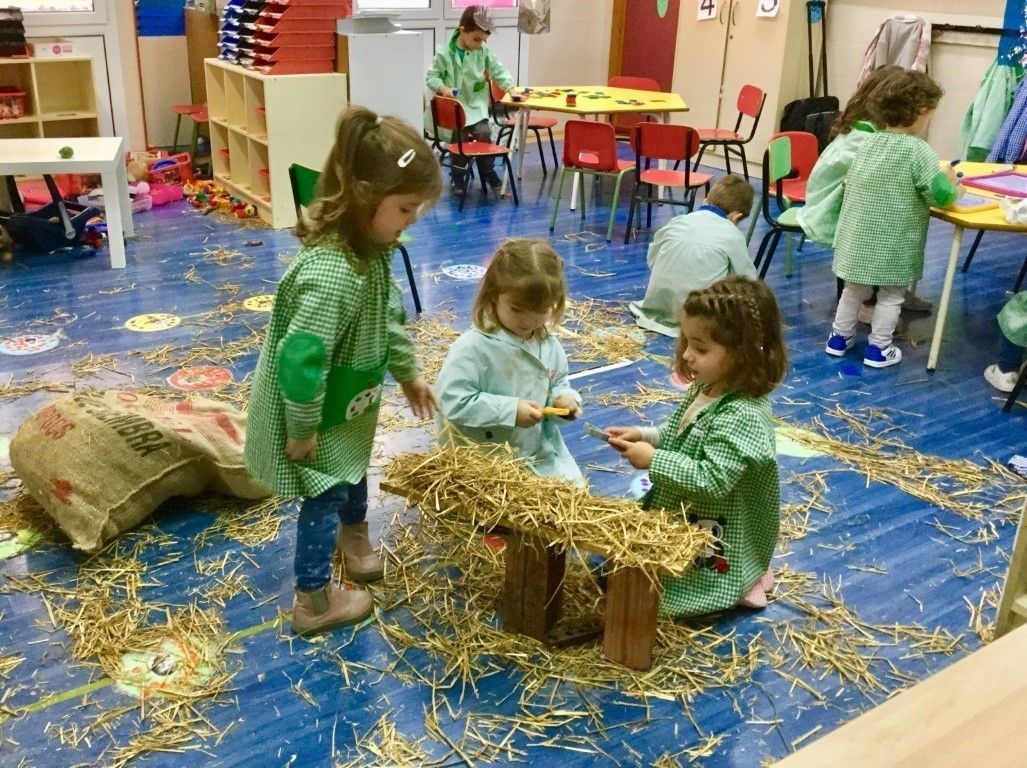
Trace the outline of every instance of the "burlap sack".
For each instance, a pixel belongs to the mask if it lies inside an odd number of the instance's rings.
[[[78,549],[96,552],[104,542],[138,524],[170,496],[189,496],[210,490],[247,499],[260,499],[270,494],[246,472],[243,460],[246,416],[224,404],[207,400],[167,401],[128,391],[107,391],[62,398],[30,417],[20,427],[10,446],[10,460],[26,489],[43,506]]]

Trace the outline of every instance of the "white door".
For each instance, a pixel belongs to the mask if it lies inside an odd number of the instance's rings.
[[[723,72],[730,0],[717,0],[713,15],[707,20],[699,20],[700,8],[707,0],[683,0],[680,8],[678,37],[676,43],[672,90],[680,95],[689,107],[689,112],[675,114],[672,118],[675,123],[685,124],[698,128],[709,128],[717,126],[721,93],[721,84]]]

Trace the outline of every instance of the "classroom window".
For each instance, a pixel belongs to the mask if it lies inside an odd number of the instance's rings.
[[[94,0],[20,0],[13,4],[25,14],[36,13],[42,14],[49,13],[91,13],[95,10],[94,5]]]
[[[465,8],[470,5],[478,4],[493,8],[516,8],[518,5],[518,0],[451,0],[452,8]]]
[[[370,10],[413,10],[417,9],[422,10],[430,8],[431,0],[358,0],[358,4],[361,11]]]

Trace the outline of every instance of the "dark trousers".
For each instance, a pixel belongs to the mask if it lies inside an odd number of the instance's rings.
[[[304,591],[313,591],[327,584],[331,579],[332,560],[336,546],[336,537],[339,524],[351,524],[364,521],[367,509],[367,477],[355,484],[335,486],[317,496],[303,498],[301,503],[297,523],[296,546],[294,565],[297,588]]]
[[[492,142],[490,122],[486,119],[469,126],[466,126],[462,137],[464,141],[473,141]],[[451,179],[463,184],[467,166],[467,159],[452,154]],[[484,156],[475,160],[481,180],[486,180],[493,169],[495,156]]]
[[[999,356],[997,362],[999,368],[1003,373],[1018,372],[1024,361],[1024,348],[1014,343],[1007,338],[1000,331],[1000,337]]]

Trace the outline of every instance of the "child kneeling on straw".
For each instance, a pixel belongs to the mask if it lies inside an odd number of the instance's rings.
[[[788,365],[779,312],[773,293],[764,282],[734,275],[690,294],[684,303],[674,367],[679,376],[692,383],[676,412],[662,428],[610,427],[608,441],[637,469],[648,469],[652,486],[641,502],[642,507],[685,511],[688,520],[710,530],[715,540],[694,568],[679,578],[663,577],[662,614],[674,616],[700,615],[735,607],[763,608],[773,584],[770,563],[778,538],[780,519],[780,493],[774,428],[768,395],[781,381]]]

